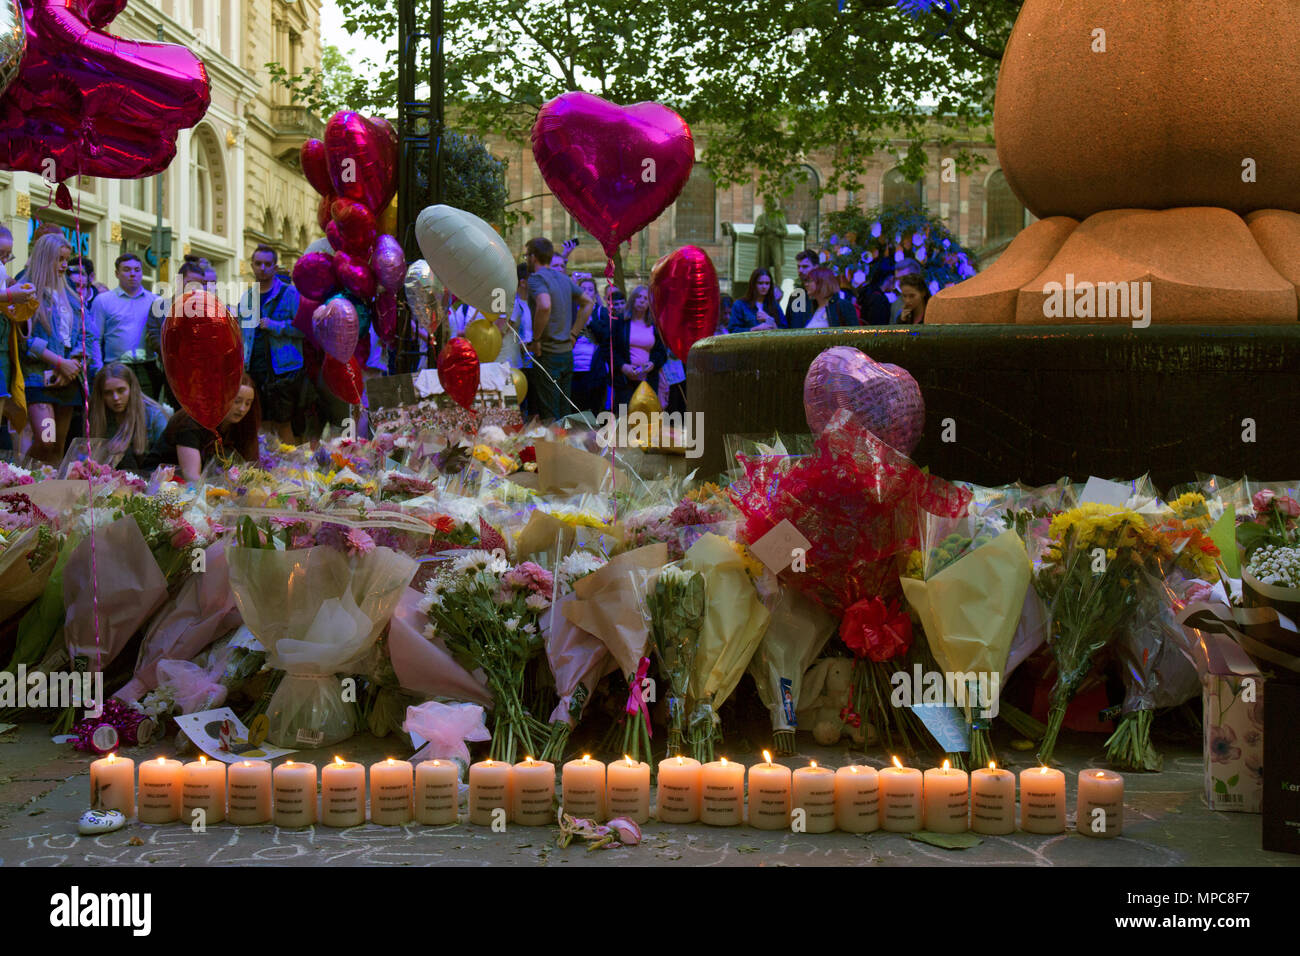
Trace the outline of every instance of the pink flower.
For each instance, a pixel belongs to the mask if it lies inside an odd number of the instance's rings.
[[[346,534],[347,553],[352,554],[367,554],[373,551],[375,547],[374,539],[364,530],[350,527]]]
[[[528,590],[541,595],[549,597],[553,589],[553,574],[533,562],[525,562],[505,573],[504,580],[507,585],[518,590]]]
[[[1274,505],[1282,514],[1293,518],[1300,517],[1300,503],[1288,495],[1282,495],[1274,499]]]
[[[1236,732],[1229,726],[1211,727],[1211,735],[1209,743],[1209,749],[1213,762],[1220,763],[1227,763],[1239,759],[1242,753],[1241,749],[1237,744]]]
[[[1252,499],[1252,503],[1256,513],[1258,515],[1267,510],[1274,497],[1274,492],[1268,489],[1263,489],[1255,494]]]
[[[292,537],[291,542],[291,550],[309,549],[315,546],[315,542],[311,535],[307,534],[297,534]]]
[[[194,528],[188,522],[182,521],[173,533],[170,543],[173,549],[178,550],[182,549],[196,539],[197,534]]]

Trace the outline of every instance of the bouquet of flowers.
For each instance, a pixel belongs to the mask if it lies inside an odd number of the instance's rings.
[[[1300,621],[1300,501],[1286,490],[1276,491],[1271,487],[1264,487],[1253,493],[1251,501],[1255,515],[1238,524],[1236,531],[1242,574],[1242,599],[1246,607],[1270,607],[1294,621]]]
[[[61,538],[45,513],[20,492],[0,493],[0,622],[6,620],[40,596],[50,577],[60,548]]]
[[[1087,677],[1097,654],[1120,635],[1131,620],[1151,576],[1162,580],[1161,560],[1173,557],[1171,548],[1150,527],[1142,515],[1126,508],[1087,502],[1056,517],[1050,524],[1047,546],[1034,583],[1050,610],[1049,646],[1059,671],[1052,692],[1047,730],[1038,755],[1042,764],[1049,764],[1069,702]]]
[[[523,681],[529,662],[544,650],[538,620],[550,604],[554,584],[551,574],[530,561],[512,568],[502,556],[488,551],[469,550],[445,563],[426,584],[423,608],[451,651],[467,670],[483,669],[494,701],[494,720],[490,757],[512,763],[520,756],[540,753],[549,728],[525,709]]]
[[[688,688],[706,610],[704,577],[697,572],[687,570],[676,564],[670,564],[662,570],[653,587],[646,595],[646,607],[649,615],[651,637],[668,690],[668,731],[667,756],[676,756],[684,753]]]

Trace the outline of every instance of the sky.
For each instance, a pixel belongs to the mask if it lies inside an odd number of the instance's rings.
[[[342,25],[343,19],[335,0],[323,0],[321,11],[321,22],[320,26],[322,43],[338,47],[358,72],[364,74],[360,68],[361,60],[368,60],[374,63],[382,63],[386,54],[385,44],[361,35],[354,36],[345,32]]]

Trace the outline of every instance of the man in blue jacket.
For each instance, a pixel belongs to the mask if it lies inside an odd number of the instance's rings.
[[[239,304],[239,315],[244,334],[245,365],[257,386],[264,423],[276,429],[284,442],[295,443],[306,427],[306,385],[302,344],[304,336],[293,324],[299,302],[299,294],[295,288],[276,274],[278,255],[269,245],[259,245],[251,258],[253,275],[258,284],[259,300],[254,304],[252,288],[246,293]]]

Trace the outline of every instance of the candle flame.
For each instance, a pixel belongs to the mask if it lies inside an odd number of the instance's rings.
[[[721,764],[725,766],[728,762],[726,757],[721,757],[720,760]]]
[[[1046,774],[1050,768],[1044,765],[1039,768],[1040,774]]]
[[[340,766],[344,766],[345,762],[341,756],[336,755],[335,760],[336,765]]]
[[[584,754],[583,756],[583,760],[584,764],[589,762],[591,758],[589,754]]]
[[[166,760],[165,756],[159,756],[157,761],[161,764],[165,764]]]
[[[997,769],[995,761],[990,761],[988,770],[995,770]]]
[[[431,762],[433,766],[439,766],[440,764],[439,760],[435,759]]]
[[[860,772],[858,765],[852,765],[850,768],[851,773],[855,774]]]
[[[484,763],[484,766],[488,767],[492,766],[493,762],[491,759],[487,759]]]
[[[815,769],[817,766],[817,764],[815,760],[811,760],[810,763],[810,767]]]
[[[942,766],[942,770],[947,771],[950,769],[950,760],[945,760]]]
[[[895,767],[899,769],[904,769],[902,763],[896,755],[892,757],[892,761]]]
[[[629,755],[625,754],[625,763],[629,766],[634,766],[636,765]]]
[[[291,767],[295,764],[294,763],[291,759],[286,761],[285,766],[287,767]]]
[[[207,759],[205,755],[201,755],[199,759],[199,760],[202,765],[206,765],[207,761]]]
[[[242,762],[245,767],[249,767],[251,766],[251,762],[246,760]]]
[[[107,757],[107,761],[111,764],[115,762],[116,758],[115,753],[110,753]]]
[[[531,755],[527,755],[525,761],[527,765],[531,767],[534,763],[534,759]]]
[[[763,753],[764,758],[767,765],[771,765],[772,761],[771,755],[769,751],[764,750]]]
[[[387,758],[387,763],[390,767],[391,766],[395,764],[395,762],[394,758],[389,757],[391,758]]]
[[[678,762],[679,767],[680,766],[684,765],[684,759],[680,754],[677,758]]]
[[[1102,778],[1105,776],[1105,772],[1099,770],[1096,775],[1098,778]]]

